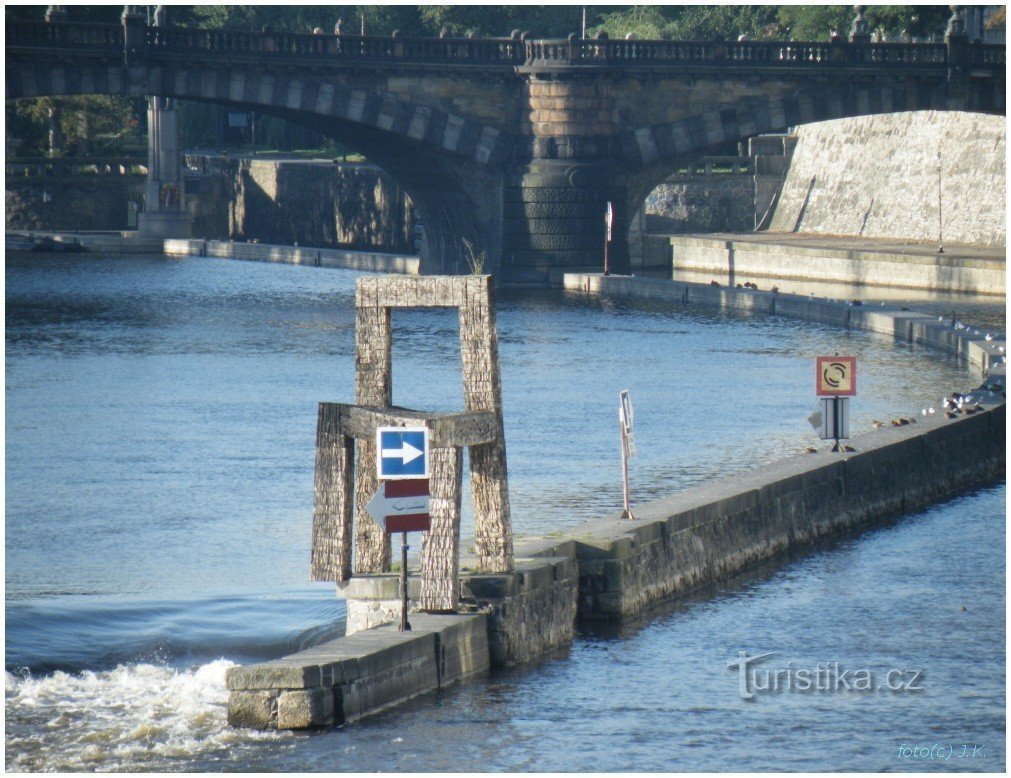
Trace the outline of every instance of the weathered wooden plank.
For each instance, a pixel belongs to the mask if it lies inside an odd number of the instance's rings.
[[[459,548],[462,472],[462,448],[435,448],[430,451],[432,473],[430,502],[431,530],[423,534],[422,549],[422,575],[419,605],[422,610],[434,612],[455,611],[459,603]]]
[[[454,413],[433,413],[401,408],[381,408],[335,403],[330,404],[344,409],[343,421],[345,434],[358,440],[374,440],[377,427],[390,426],[425,426],[429,431],[429,443],[432,448],[443,448],[467,446],[494,441],[498,431],[497,418],[494,413],[481,411]]]
[[[495,439],[489,443],[471,446],[469,451],[475,522],[475,550],[480,572],[507,572],[513,569],[513,548],[503,420],[497,334],[492,287],[488,276],[467,278],[465,303],[460,307],[460,333],[465,405],[467,411],[489,411],[495,414],[498,427]]]
[[[318,409],[314,502],[311,559],[311,580],[344,582],[351,577],[352,519],[354,440],[345,434],[343,427],[343,408],[322,402]]]
[[[463,277],[457,276],[420,276],[416,277],[398,276],[376,278],[376,305],[389,308],[460,307],[464,304],[466,286],[471,278],[490,278],[490,276]]]
[[[356,312],[356,403],[360,405],[388,407],[392,402],[392,338],[390,309],[365,304],[376,298],[372,292],[379,278],[364,278],[359,280],[357,295],[361,300]],[[385,532],[363,509],[379,486],[375,468],[375,440],[363,440],[359,442],[356,467],[355,510],[355,572],[360,573],[378,573],[390,570],[390,542]]]

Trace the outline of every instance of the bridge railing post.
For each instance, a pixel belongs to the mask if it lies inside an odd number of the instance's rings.
[[[137,6],[126,5],[121,15],[121,21],[123,29],[124,57],[124,63],[129,64],[131,54],[142,49],[145,45],[146,31],[146,19]]]

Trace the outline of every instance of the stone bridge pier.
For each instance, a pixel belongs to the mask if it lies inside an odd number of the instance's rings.
[[[524,78],[523,93],[525,106],[518,152],[526,159],[508,172],[504,192],[504,242],[508,265],[543,278],[578,266],[602,268],[606,204],[611,201],[615,218],[610,256],[614,270],[625,270],[628,261],[625,168],[617,156],[619,126],[615,115],[614,81],[592,66],[581,69],[537,64],[519,69]]]

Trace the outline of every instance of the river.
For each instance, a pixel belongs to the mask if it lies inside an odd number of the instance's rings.
[[[6,262],[6,756],[10,769],[186,770],[779,769],[929,769],[932,765],[897,755],[900,746],[945,738],[986,745],[986,756],[959,763],[960,768],[994,770],[1003,767],[1004,486],[985,489],[798,560],[617,634],[583,633],[567,654],[520,671],[501,672],[351,727],[314,734],[233,732],[224,725],[224,671],[233,663],[271,657],[340,633],[343,607],[326,584],[307,584],[316,402],[353,398],[355,273],[197,258],[11,255]],[[545,533],[620,509],[616,392],[628,388],[636,405],[637,458],[632,461],[633,497],[640,502],[803,450],[814,440],[805,418],[813,408],[811,364],[818,353],[853,352],[861,362],[861,394],[853,408],[854,430],[938,403],[943,392],[972,385],[972,379],[946,356],[867,335],[785,319],[590,300],[554,289],[502,292],[498,309],[511,500],[516,533]],[[744,702],[726,665],[739,651],[780,653],[775,660],[882,668],[923,666],[927,691],[887,696],[777,694]],[[397,311],[394,316],[394,402],[438,411],[462,408],[456,316],[450,311]],[[463,535],[471,533],[470,511],[464,507]],[[925,618],[939,602],[944,619]]]

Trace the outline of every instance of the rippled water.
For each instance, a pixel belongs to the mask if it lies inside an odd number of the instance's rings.
[[[390,715],[415,721],[417,763],[398,744],[394,766],[388,718],[320,736],[236,733],[223,727],[223,672],[228,663],[277,655],[333,634],[344,612],[327,585],[307,585],[316,402],[353,398],[353,273],[200,259],[8,256],[6,268],[6,528],[8,764],[26,769],[423,769],[585,769],[594,750],[535,747],[567,732],[577,711],[598,719],[591,708],[556,705],[538,694],[552,677],[577,699],[596,700],[609,682],[642,684],[627,703],[664,686],[649,654],[712,640],[724,665],[736,649],[781,650],[708,632],[693,611],[661,617],[628,641],[598,636],[579,641],[568,659],[470,684],[443,698],[434,718],[424,705]],[[855,352],[861,360],[861,396],[854,406],[855,429],[937,402],[941,392],[971,383],[949,359],[868,336],[775,318],[731,316],[593,301],[551,290],[501,294],[499,320],[513,518],[517,533],[546,532],[616,511],[620,504],[615,405],[618,389],[630,388],[636,407],[639,457],[632,462],[633,496],[641,501],[797,451],[813,441],[805,418],[812,409],[813,356],[828,351]],[[462,407],[456,321],[449,311],[395,313],[394,399],[397,404],[439,410]],[[626,760],[641,750],[644,770],[661,761],[671,738],[648,729],[637,749],[616,748],[600,769],[635,769]],[[710,607],[732,608],[723,626],[767,614],[785,596],[771,589],[756,610],[751,595],[733,594]],[[675,705],[675,728],[737,727],[734,711],[698,712]],[[674,687],[694,686],[683,647],[664,662]],[[481,713],[497,699],[507,706],[511,738],[499,739],[499,713]],[[802,576],[828,597],[836,588],[817,567]],[[422,740],[454,741],[467,738],[458,751],[432,752]],[[805,624],[793,616],[780,625],[782,635],[806,635]],[[1002,516],[1003,491],[974,498]],[[855,731],[828,717],[837,734]],[[831,567],[839,551],[817,557]],[[822,627],[831,632],[835,623],[822,612]],[[633,713],[610,712],[617,725]],[[911,549],[931,535],[910,538]]]

